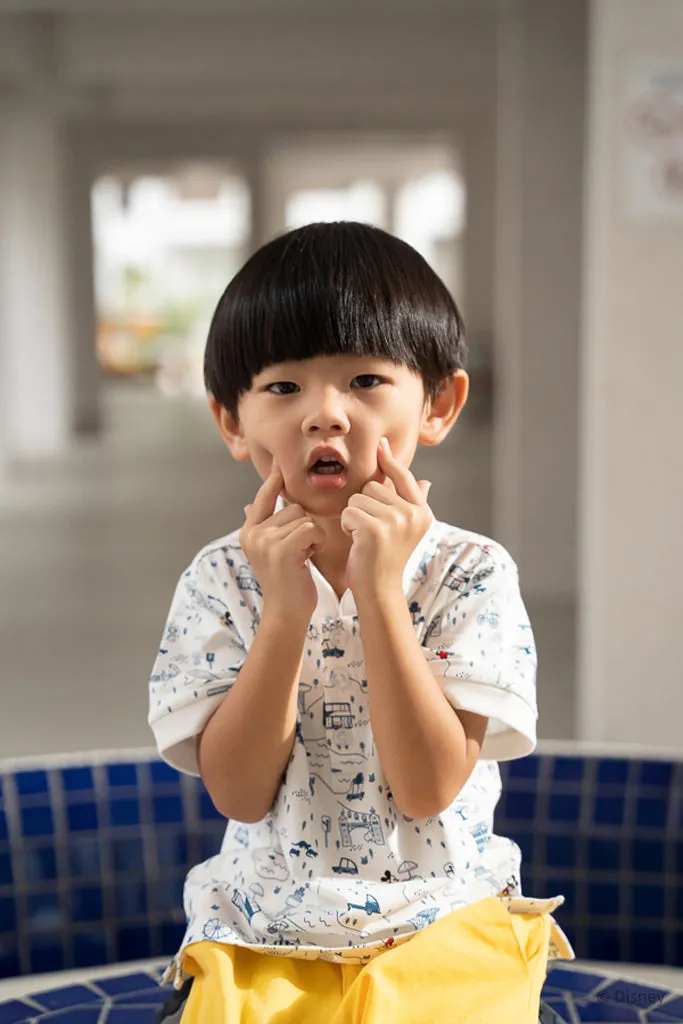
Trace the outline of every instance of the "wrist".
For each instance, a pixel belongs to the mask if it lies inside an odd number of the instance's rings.
[[[394,583],[388,583],[379,584],[373,583],[362,586],[354,591],[354,599],[360,616],[365,611],[373,611],[380,612],[385,611],[389,613],[393,612],[398,608],[407,607],[407,602],[402,585],[402,580]]]
[[[311,621],[311,615],[292,608],[264,601],[260,622],[261,627],[294,636],[298,635],[305,636]]]

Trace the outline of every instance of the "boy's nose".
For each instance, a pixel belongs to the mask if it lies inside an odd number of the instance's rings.
[[[322,400],[312,408],[304,420],[303,427],[305,433],[316,433],[325,432],[346,433],[349,428],[349,421],[346,413],[338,400],[329,397]]]

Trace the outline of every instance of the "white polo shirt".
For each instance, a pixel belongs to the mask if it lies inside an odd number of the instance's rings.
[[[184,898],[188,927],[175,964],[177,978],[186,944],[207,940],[243,945],[274,954],[361,963],[455,909],[506,890],[511,910],[550,912],[564,899],[530,900],[520,894],[520,850],[514,842],[493,833],[493,814],[502,789],[497,761],[527,756],[536,744],[535,646],[513,559],[498,543],[435,520],[408,560],[403,576],[404,591],[424,657],[452,705],[489,718],[479,762],[451,806],[431,819],[408,819],[395,805],[375,749],[370,721],[361,634],[353,594],[347,590],[340,600],[322,574],[311,564],[319,600],[308,630],[298,692],[298,716],[294,746],[273,808],[261,822],[250,824],[229,820],[220,852],[188,872]],[[178,583],[150,682],[150,722],[161,756],[176,769],[197,776],[196,739],[236,679],[258,626],[263,604],[262,591],[234,532],[202,549]],[[554,934],[555,956],[574,957],[559,929]]]

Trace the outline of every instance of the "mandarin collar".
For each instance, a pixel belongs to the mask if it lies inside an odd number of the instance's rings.
[[[309,563],[318,596],[318,603],[311,621],[332,618],[338,619],[357,616],[357,609],[354,597],[349,588],[338,598],[332,586],[313,563]],[[402,579],[402,589],[407,601],[410,597],[414,586],[414,578],[421,561],[436,521],[433,517],[431,525],[411,553],[404,568]],[[282,510],[286,505],[282,496],[278,496],[274,512]]]

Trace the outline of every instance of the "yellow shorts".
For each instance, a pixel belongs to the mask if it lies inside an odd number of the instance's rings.
[[[182,1024],[421,1024],[537,1024],[541,991],[546,974],[552,918],[550,914],[510,913],[497,897],[487,898],[446,915],[403,944],[383,951],[365,965],[272,956],[251,949],[211,942],[194,943],[186,947],[184,969],[195,978],[182,1018]]]

